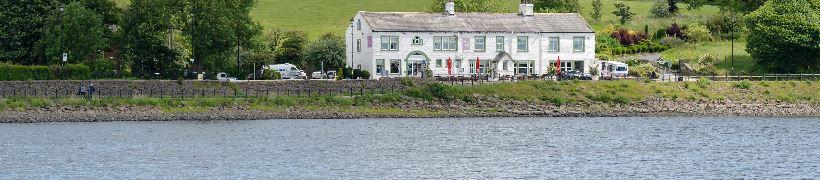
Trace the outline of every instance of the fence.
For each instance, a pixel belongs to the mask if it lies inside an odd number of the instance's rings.
[[[750,81],[816,81],[820,80],[820,74],[777,74],[755,75],[739,75],[727,76],[729,75],[719,76],[712,75],[710,76],[683,76],[673,74],[669,74],[654,78],[646,77],[600,78],[603,79],[644,81],[648,80],[652,81],[665,82],[688,81],[695,81],[701,78],[705,78],[714,81],[727,81],[725,82],[749,80]],[[472,85],[489,83],[508,82],[514,82],[524,80],[539,80],[556,79],[556,76],[517,76],[501,78],[491,82],[487,76],[475,77],[477,76],[468,76],[466,77],[437,77],[436,80],[445,84],[458,85]]]
[[[175,83],[167,83],[163,86],[154,84],[143,87],[130,87],[124,83],[116,83],[101,87],[96,87],[93,97],[112,98],[174,98],[178,99],[191,98],[254,98],[284,96],[297,97],[315,97],[328,95],[337,96],[356,96],[384,94],[402,91],[408,87],[397,82],[387,81],[330,82],[323,84],[312,84],[308,82],[301,82],[291,81],[277,84],[266,84],[275,82],[246,82],[250,84],[230,86],[212,86],[198,87],[194,85],[175,85]],[[0,87],[0,98],[25,98],[29,97],[50,98],[78,98],[87,96],[79,93],[81,87],[75,83],[68,85],[62,84],[58,87],[52,87],[59,83],[44,82],[27,84],[23,82],[11,83],[5,82],[7,86]],[[299,83],[303,86],[292,86]]]

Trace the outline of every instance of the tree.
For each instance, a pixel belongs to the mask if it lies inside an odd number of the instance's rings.
[[[303,56],[303,52],[305,48],[308,45],[307,34],[301,31],[288,31],[283,33],[279,43],[276,49],[276,53],[275,59],[280,63],[288,63],[300,66],[301,69],[306,69]]]
[[[59,14],[59,4],[53,0],[31,0],[23,2],[8,0],[0,1],[0,19],[2,19],[2,23],[0,23],[0,61],[9,61],[21,64],[46,64],[36,60],[40,51],[36,49],[35,44],[41,40],[45,33],[46,27],[51,20],[50,18]]]
[[[743,13],[753,12],[763,5],[767,0],[716,0],[715,4],[719,6],[722,11],[727,11]]]
[[[687,29],[682,30],[683,35],[685,36],[687,41],[696,43],[699,42],[711,41],[712,39],[710,32],[707,27],[698,23],[694,23],[687,26]]]
[[[164,44],[169,41],[168,31],[174,27],[174,21],[170,21],[177,13],[177,5],[170,1],[164,0],[132,0],[130,5],[124,16],[121,31],[119,31],[123,45],[123,52],[122,56],[131,63],[132,76],[147,78],[154,77],[155,73],[159,73],[159,77],[170,78],[180,77],[182,65],[178,51]]]
[[[600,22],[600,20],[602,16],[601,12],[603,4],[602,4],[601,0],[593,0],[593,5],[592,3],[593,9],[593,10],[591,14],[592,18],[597,22]]]
[[[630,21],[635,14],[629,10],[632,9],[628,6],[622,3],[617,3],[619,4],[614,4],[616,8],[616,10],[612,12],[615,15],[620,17],[619,22],[623,25]]]
[[[668,12],[669,6],[666,0],[656,0],[651,9],[650,10],[652,15],[653,15],[656,17],[665,17],[670,15],[670,14],[669,10]]]
[[[68,63],[80,63],[86,60],[90,60],[99,55],[98,51],[106,48],[106,40],[104,36],[106,29],[102,21],[102,17],[94,12],[86,9],[78,3],[74,2],[65,6],[65,13],[62,18],[55,18],[50,24],[43,39],[41,44],[45,46],[45,55],[55,64],[59,63],[62,52],[68,53]]]
[[[311,69],[320,69],[323,63],[325,70],[332,69],[336,69],[342,67],[344,67],[346,63],[345,58],[345,42],[343,37],[332,33],[324,34],[324,35],[312,43],[305,49],[304,56],[306,62]]]
[[[772,71],[783,73],[792,72],[808,72],[812,70],[816,71],[820,64],[820,0],[770,0],[755,11],[747,15],[746,21],[749,31],[747,49],[746,49],[759,64],[771,68]]]
[[[538,12],[542,12],[563,13],[581,13],[581,6],[578,0],[535,0],[534,7]]]
[[[505,1],[501,0],[454,0],[456,12],[476,12],[495,13],[508,12],[510,11],[504,7],[507,7]],[[432,12],[444,12],[444,6],[447,0],[434,0],[434,3],[430,6],[429,10]]]

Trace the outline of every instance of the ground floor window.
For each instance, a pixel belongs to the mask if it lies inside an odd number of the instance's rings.
[[[379,75],[385,75],[385,60],[383,59],[377,59],[376,62],[376,73]]]
[[[462,59],[455,59],[453,63],[455,68],[461,68],[462,66]]]
[[[518,74],[526,74],[524,75],[530,74],[534,74],[534,61],[518,61],[516,64],[515,73]]]
[[[508,61],[503,61],[503,63],[502,70],[507,71],[508,69]]]
[[[468,68],[469,66],[469,73],[472,74],[476,73],[476,67],[475,69],[476,61],[477,60],[469,60],[468,63],[469,63]]]
[[[402,61],[398,59],[394,59],[390,61],[390,74],[399,74],[400,70],[400,61]]]
[[[478,71],[478,73],[486,74],[489,66],[489,61],[481,60],[479,64]],[[476,65],[477,65],[476,61],[478,60],[472,59],[474,60],[469,60],[469,64],[470,70],[468,71],[472,74],[473,74],[477,73],[476,70]]]
[[[569,71],[574,69],[573,66],[574,63],[572,62],[561,62],[560,66],[560,70],[563,71]]]
[[[434,65],[438,68],[441,68],[443,66],[442,63],[443,65],[442,61],[444,60],[440,59],[436,59],[436,65]]]

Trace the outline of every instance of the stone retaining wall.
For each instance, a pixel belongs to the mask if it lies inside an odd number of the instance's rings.
[[[252,96],[297,95],[306,96],[310,94],[340,94],[381,93],[401,90],[407,87],[400,79],[383,79],[377,80],[343,80],[339,81],[297,80],[224,82],[216,81],[185,81],[163,80],[109,80],[73,81],[0,81],[0,97],[8,98],[13,97],[67,97],[76,96],[80,86],[86,87],[93,83],[96,89],[95,97],[131,97],[135,96],[150,97],[190,97],[213,96]],[[429,81],[419,79],[410,79],[415,85],[424,84]]]

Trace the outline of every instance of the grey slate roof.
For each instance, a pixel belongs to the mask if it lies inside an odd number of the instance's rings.
[[[452,17],[441,13],[396,12],[360,12],[363,16],[364,20],[377,32],[492,32],[559,33],[563,32],[568,33],[593,33],[594,31],[584,19],[578,13],[537,13],[533,16],[529,17],[523,17],[517,14],[468,13],[458,13]]]

